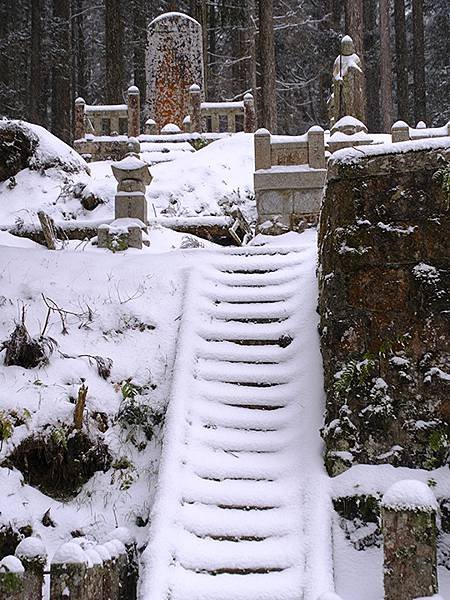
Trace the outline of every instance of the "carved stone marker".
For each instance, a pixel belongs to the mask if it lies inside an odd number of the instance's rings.
[[[204,89],[203,51],[202,42],[202,27],[197,21],[185,14],[173,12],[162,15],[151,22],[148,31],[148,47],[146,60],[147,78],[147,100],[149,117],[157,122],[158,131],[168,123],[174,123],[181,128],[185,117],[189,114],[189,87],[195,83]]]
[[[345,36],[341,41],[341,53],[336,59],[333,67],[332,94],[328,104],[330,121],[331,127],[344,116],[351,116],[364,122],[365,118],[364,85],[364,75],[360,58],[355,52],[353,41],[351,37]]]
[[[436,519],[437,503],[433,493],[426,484],[415,480],[403,480],[392,485],[382,497],[382,524],[384,544],[384,587],[386,600],[413,600],[417,598],[432,596],[438,592],[437,577],[436,536]]]

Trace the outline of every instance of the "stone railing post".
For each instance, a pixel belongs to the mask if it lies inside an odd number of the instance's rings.
[[[254,137],[255,163],[255,170],[266,169],[270,169],[272,165],[271,164],[271,137],[270,132],[266,129],[260,129],[255,132]]]
[[[321,169],[326,167],[325,151],[324,130],[319,126],[313,126],[307,131],[308,147],[308,163],[310,168]]]
[[[24,568],[21,562],[17,557],[9,555],[3,558],[0,562],[0,596],[1,600],[28,600],[28,597],[24,593]]]
[[[42,589],[44,581],[44,571],[47,560],[47,552],[41,540],[35,537],[28,537],[21,541],[17,547],[15,553],[16,557],[21,561],[25,569],[24,578],[24,597],[27,600],[42,600]]]
[[[253,133],[256,128],[256,115],[254,99],[252,94],[248,93],[244,95],[244,133]]]
[[[76,140],[81,139],[85,137],[85,108],[86,104],[84,98],[79,97],[75,100],[74,121],[74,139]]]
[[[437,539],[436,522],[437,502],[430,488],[423,483],[415,480],[403,480],[392,485],[383,496],[381,509],[384,546],[384,584],[385,600],[413,600],[420,597],[432,596],[438,593],[436,543]]]
[[[136,544],[135,540],[130,531],[125,527],[119,527],[112,531],[109,537],[114,540],[119,540],[124,546],[126,550],[126,556],[121,555],[121,593],[120,600],[135,600],[137,593],[138,567]]]
[[[139,89],[135,86],[128,87],[127,95],[128,117],[128,137],[138,137],[140,134],[140,93]]]
[[[406,122],[400,121],[396,121],[398,122],[394,123],[391,129],[391,134],[392,142],[394,143],[398,142],[409,141],[410,137],[409,136],[409,127]]]
[[[202,133],[201,103],[201,90],[199,85],[194,84],[189,87],[190,113],[190,131],[193,132]]]
[[[77,544],[73,542],[68,542],[60,547],[55,554],[52,560],[50,572],[50,600],[63,600],[66,596],[68,600],[86,600],[86,594],[88,578],[87,575],[88,557],[82,548]]]
[[[157,129],[157,125],[155,120],[151,118],[149,118],[145,123],[145,134],[148,135],[157,135],[158,131]]]

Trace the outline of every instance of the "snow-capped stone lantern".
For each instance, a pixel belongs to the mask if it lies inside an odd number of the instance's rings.
[[[365,118],[364,87],[364,75],[360,58],[355,52],[354,44],[351,36],[344,36],[341,41],[341,52],[334,62],[332,84],[332,94],[329,101],[328,106],[330,122],[331,127],[340,119],[345,116],[352,116],[359,120],[364,122]]]
[[[98,247],[114,250],[124,250],[130,247],[141,249],[143,244],[148,245],[144,235],[147,231],[147,201],[145,195],[146,186],[150,184],[152,179],[147,163],[141,160],[136,153],[130,152],[125,158],[118,162],[112,164],[112,171],[118,183],[115,199],[115,220],[109,225],[101,225],[98,230]]]

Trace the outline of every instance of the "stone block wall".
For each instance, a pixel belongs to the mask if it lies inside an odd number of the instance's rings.
[[[365,156],[356,150],[340,151],[329,162],[328,180],[321,213],[319,242],[320,328],[327,400],[323,434],[326,444],[326,464],[330,474],[336,475],[355,463],[383,463],[431,469],[447,463],[450,415],[450,314],[449,310],[450,266],[449,242],[450,236],[449,199],[440,182],[433,174],[450,163],[450,142],[443,139],[427,144],[399,143],[390,155],[373,152]]]

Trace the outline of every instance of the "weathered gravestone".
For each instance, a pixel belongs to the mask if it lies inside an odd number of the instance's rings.
[[[148,33],[147,67],[147,100],[149,116],[156,121],[158,132],[170,122],[182,127],[184,118],[189,114],[189,89],[191,85],[198,84],[204,90],[203,52],[202,45],[202,27],[197,21],[185,14],[172,12],[160,16],[150,23]]]

